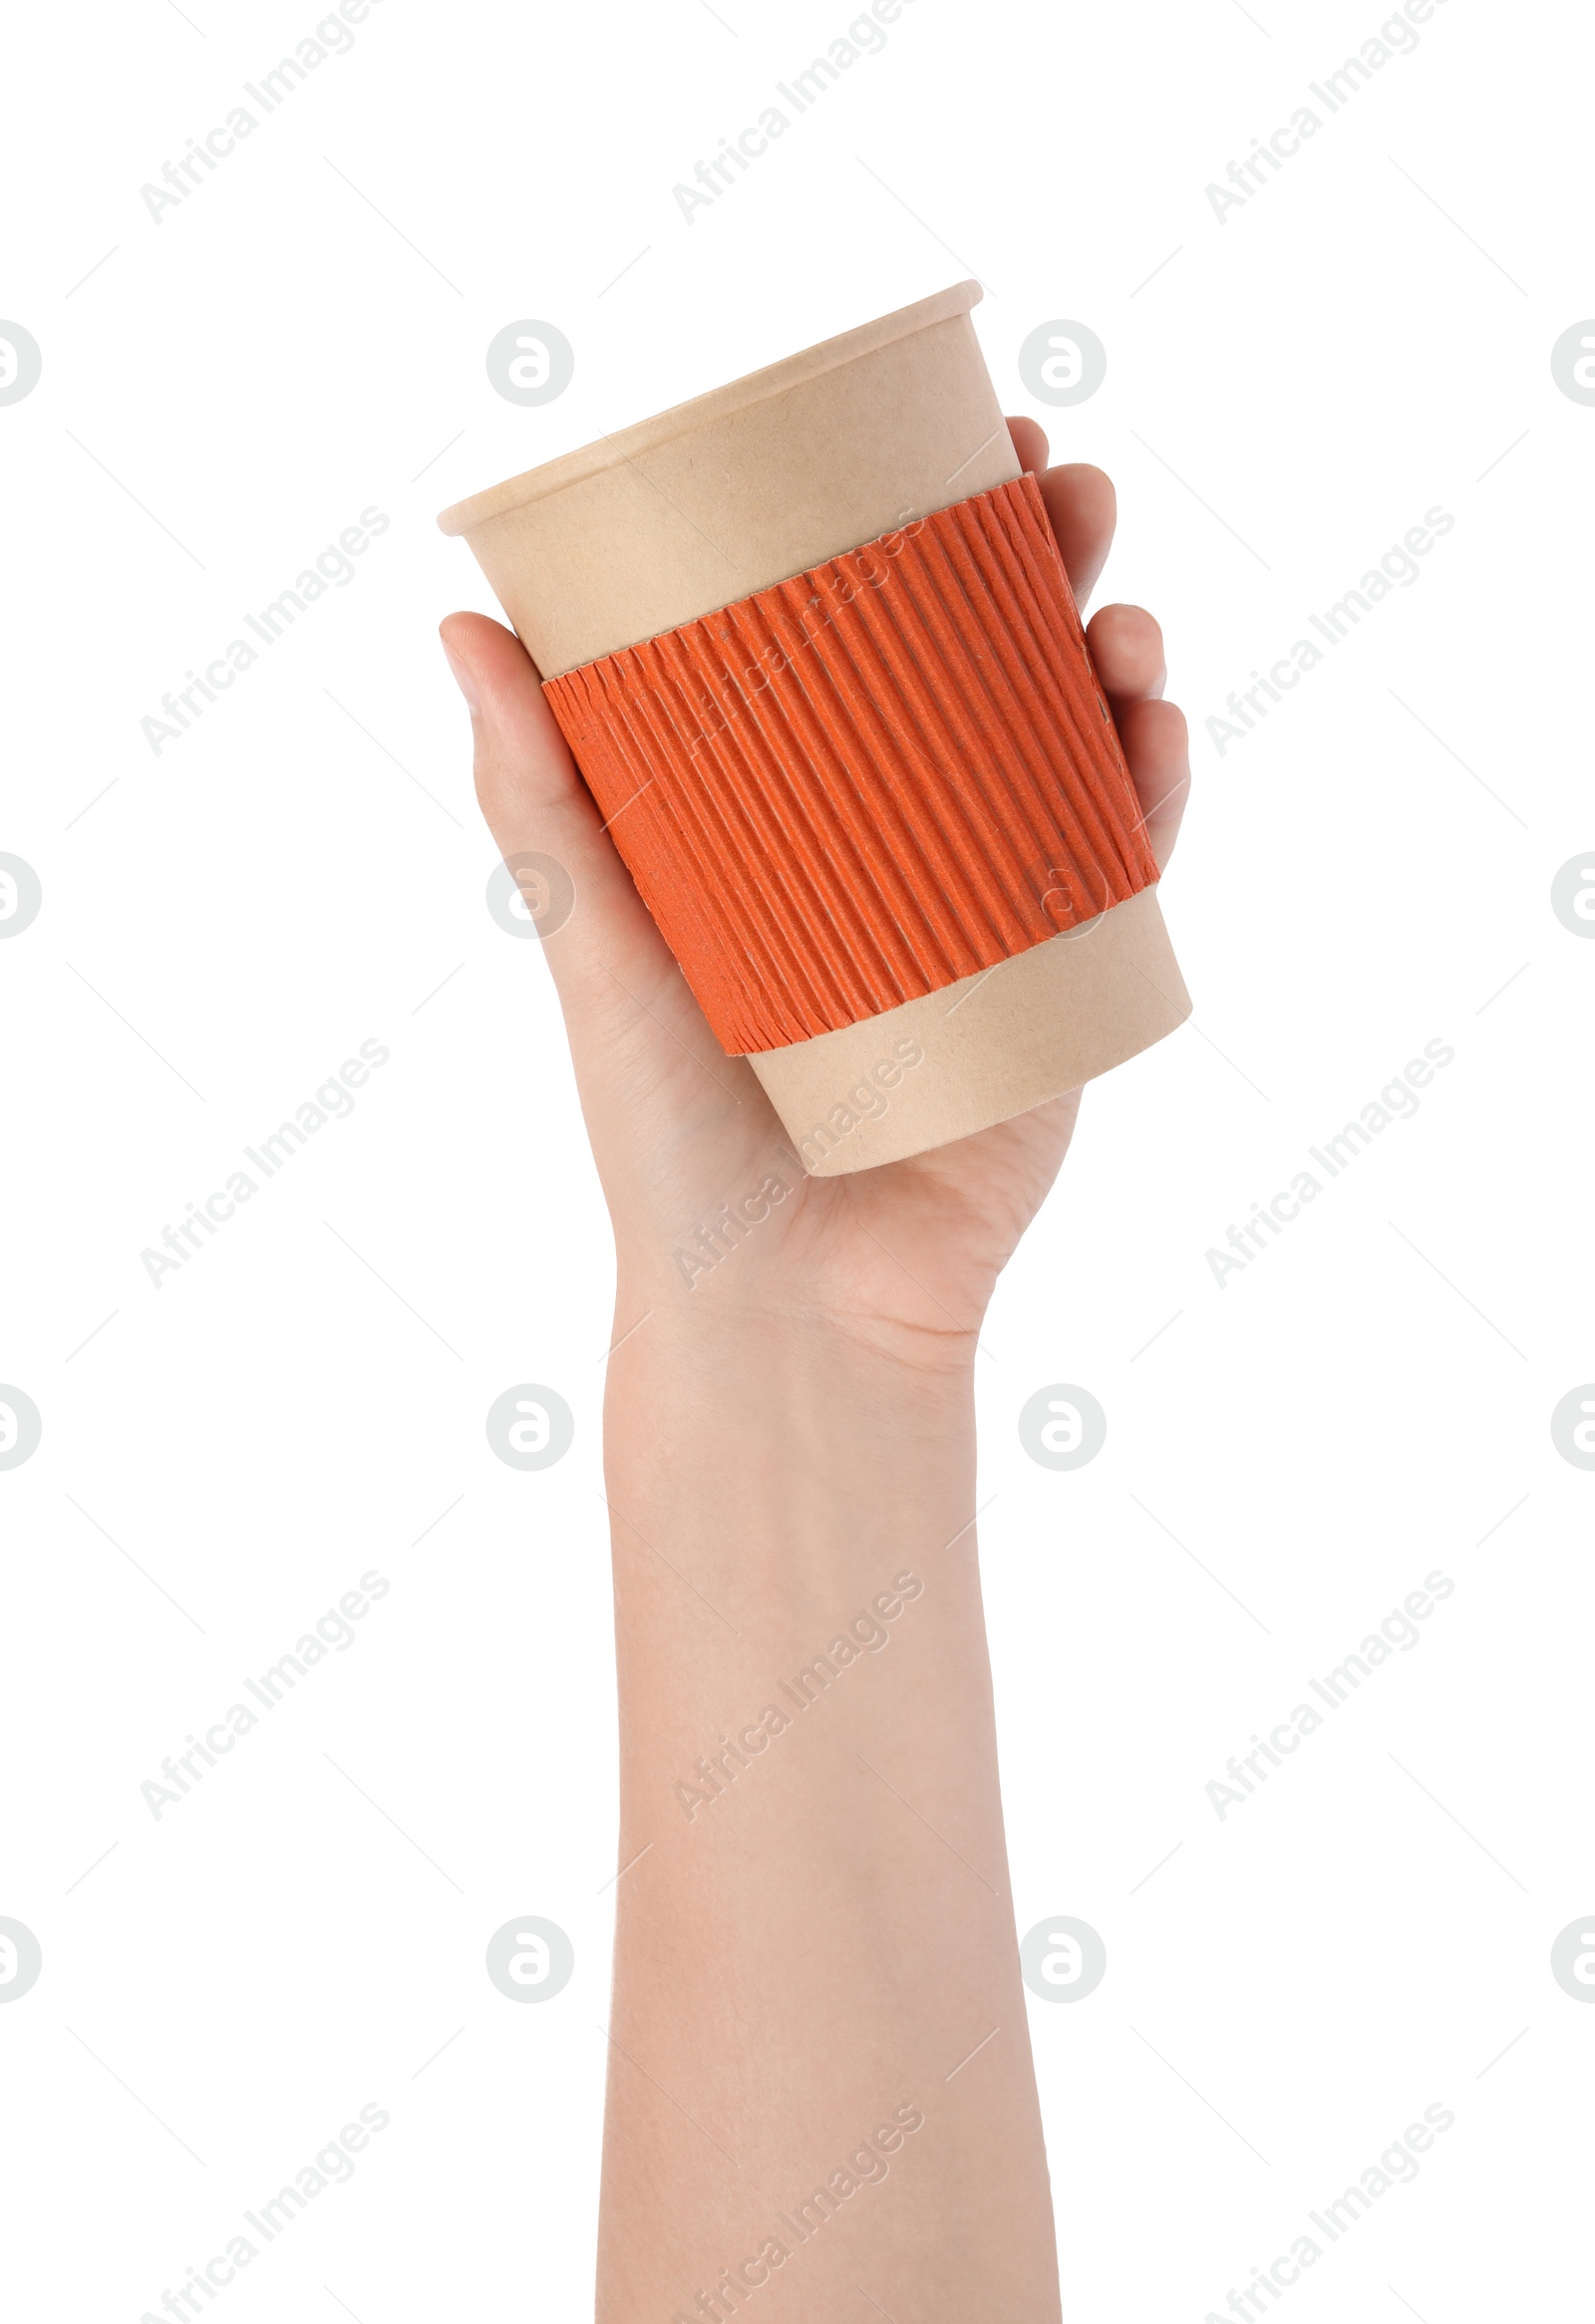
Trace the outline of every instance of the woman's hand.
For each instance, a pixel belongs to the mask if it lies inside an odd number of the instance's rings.
[[[500,850],[555,857],[574,883],[574,909],[545,942],[617,1240],[619,1301],[606,1380],[605,1487],[612,1514],[621,1749],[616,1947],[596,2312],[608,2324],[684,2312],[695,2286],[760,2248],[782,2315],[861,2313],[862,2257],[887,2309],[902,2315],[1059,2317],[1054,2229],[1004,1848],[976,1543],[975,1336],[994,1283],[1057,1173],[1075,1120],[1075,1095],[936,1151],[846,1177],[805,1178],[751,1067],[721,1050],[605,831],[516,639],[484,617],[454,615],[442,634],[475,719],[477,791]],[[1161,634],[1145,612],[1114,606],[1087,633],[1160,864],[1171,846],[1187,779],[1184,721],[1164,703]],[[843,2227],[799,2225],[775,2206],[836,2183],[861,2125],[915,2122],[860,2246]],[[1113,537],[1114,490],[1094,467],[1061,467],[1039,481],[1078,600],[1087,597]],[[783,1196],[710,1267],[677,1257],[774,1176]],[[1020,458],[1039,471],[1047,443],[1032,422],[1011,423]]]
[[[619,1266],[618,1330],[644,1308],[730,1320],[736,1314],[842,1331],[881,1351],[932,1367],[966,1367],[993,1285],[1054,1180],[1072,1134],[1079,1092],[952,1145],[847,1177],[809,1179],[794,1164],[783,1129],[749,1064],[722,1051],[605,830],[543,697],[536,670],[513,634],[478,614],[454,614],[442,626],[443,643],[473,716],[478,799],[502,854],[532,851],[556,858],[574,882],[574,909],[544,944],[563,1008],[585,1117],[615,1228]],[[1160,629],[1145,611],[1109,605],[1090,621],[1087,641],[1115,717],[1159,869],[1172,848],[1189,782],[1185,720],[1161,695],[1165,673]],[[1111,548],[1116,507],[1111,479],[1092,465],[1045,468],[1047,437],[1032,420],[1009,422],[1019,458],[1037,477],[1077,600],[1083,608]],[[706,1273],[675,1259],[722,1206],[753,1194],[773,1174],[789,1190],[723,1263]]]

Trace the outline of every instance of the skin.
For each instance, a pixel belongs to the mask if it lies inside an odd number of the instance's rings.
[[[975,1543],[974,1340],[995,1284],[1057,1175],[1077,1118],[1079,1092],[941,1150],[844,1178],[803,1179],[750,1066],[722,1052],[603,828],[516,638],[481,615],[455,614],[441,636],[473,717],[477,794],[499,849],[553,855],[573,877],[576,907],[546,945],[617,1246],[617,1298],[605,1414],[621,1725],[621,1832],[598,2278],[598,2324],[755,2314],[760,2324],[964,2324],[977,2313],[1047,2324],[1060,2313],[1053,2219],[1009,1893]],[[1116,721],[1159,869],[1171,851],[1188,784],[1185,721],[1165,701],[1161,631],[1144,610],[1115,604],[1091,619],[1087,640]],[[1009,422],[1021,462],[1037,476],[1077,599],[1084,606],[1111,548],[1116,501],[1108,476],[1088,465],[1048,468],[1041,429]],[[774,1178],[767,1215],[689,1286],[673,1256],[701,1225]]]

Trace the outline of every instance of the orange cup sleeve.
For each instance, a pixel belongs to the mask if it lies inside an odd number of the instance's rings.
[[[544,685],[555,718],[637,886],[727,1052],[753,1053],[834,1030],[951,985],[1085,922],[1156,881],[1141,815],[1035,478],[1026,474],[660,636],[571,671]]]

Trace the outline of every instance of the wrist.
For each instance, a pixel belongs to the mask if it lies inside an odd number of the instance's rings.
[[[742,1602],[830,1575],[839,1579],[907,1553],[926,1558],[966,1531],[974,1515],[975,1434],[972,1362],[927,1369],[830,1318],[745,1313],[690,1324],[656,1311],[640,1322],[634,1311],[610,1362],[605,1399],[605,1486],[621,1532],[677,1559],[675,1544],[690,1548],[691,1571],[714,1598],[721,1583]]]
[[[966,1285],[960,1285],[958,1312],[937,1300],[872,1246],[872,1279],[865,1281],[824,1253],[806,1262],[800,1252],[788,1261],[735,1253],[712,1274],[686,1274],[651,1253],[639,1258],[620,1245],[611,1350],[633,1345],[638,1359],[707,1378],[743,1365],[812,1377],[856,1375],[871,1395],[916,1397],[927,1393],[954,1403],[969,1392],[985,1301],[971,1313]]]
[[[973,1426],[974,1329],[944,1328],[864,1309],[853,1311],[761,1282],[734,1296],[673,1296],[671,1288],[622,1274],[617,1287],[606,1401],[623,1409],[640,1398],[741,1415],[749,1424],[789,1425],[797,1412],[878,1414],[909,1435],[944,1436],[949,1427]]]

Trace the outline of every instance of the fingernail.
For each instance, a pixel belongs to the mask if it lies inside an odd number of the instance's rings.
[[[474,720],[481,715],[481,702],[473,676],[468,668],[457,656],[445,639],[443,648],[452,673]]]

